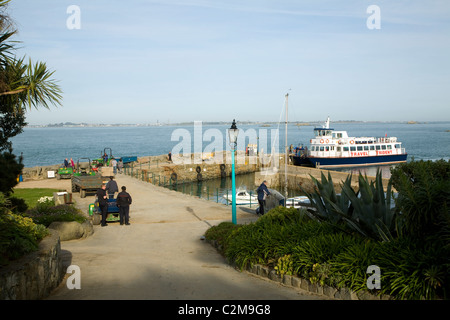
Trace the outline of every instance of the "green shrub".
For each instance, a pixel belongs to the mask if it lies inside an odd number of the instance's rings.
[[[0,215],[0,265],[6,265],[10,261],[20,258],[24,255],[37,250],[39,241],[49,233],[43,225],[36,224],[29,218],[10,213],[4,213]]]
[[[76,221],[81,223],[86,220],[81,211],[74,206],[65,204],[61,205],[54,206],[51,202],[47,201],[48,202],[39,203],[35,208],[31,209],[26,212],[26,216],[32,218],[35,223],[43,225],[47,227],[54,221]]]
[[[223,252],[227,246],[228,240],[230,236],[233,232],[242,226],[238,225],[237,225],[230,222],[223,222],[216,226],[213,226],[206,231],[205,234],[205,239],[208,240],[214,240],[218,242],[218,244],[222,249]]]
[[[440,161],[413,161],[399,165],[391,170],[391,178],[394,187],[398,192],[398,196],[396,200],[396,205],[401,214],[403,221],[405,235],[418,238],[426,241],[429,236],[434,241],[445,240],[448,246],[450,242],[450,161],[438,160]]]
[[[324,233],[332,232],[333,229],[328,226],[311,219],[302,211],[295,209],[287,209],[283,207],[279,207],[271,210],[255,222],[243,226],[234,232],[225,251],[226,256],[238,266],[242,269],[254,263],[260,263],[275,264],[280,257],[292,253],[293,248],[306,238]]]
[[[442,246],[438,243],[417,241],[417,239],[409,238],[402,238],[388,243],[381,243],[374,260],[381,270],[381,278],[382,292],[393,295],[400,299],[429,299],[449,297],[450,263],[449,259],[450,255],[450,250]]]
[[[315,264],[326,264],[342,251],[356,244],[359,244],[362,240],[352,235],[341,233],[326,233],[305,239],[292,249],[293,264],[295,273],[305,278],[310,278]]]
[[[334,275],[337,280],[333,285],[339,288],[345,287],[350,289],[353,291],[358,292],[362,290],[367,290],[367,279],[369,275],[366,273],[367,269],[370,265],[377,265],[375,258],[378,253],[378,243],[373,241],[368,240],[366,241],[362,241],[356,242],[349,246],[344,248],[329,261],[331,268],[330,272]]]
[[[27,211],[28,207],[25,200],[20,198],[13,197],[9,197],[10,203],[9,209],[13,212],[17,214],[23,213]]]
[[[399,236],[383,241],[368,238],[359,233],[344,232],[331,223],[324,223],[307,215],[304,211],[280,207],[270,211],[255,222],[245,225],[237,226],[230,223],[223,223],[206,231],[207,238],[218,240],[224,247],[223,252],[228,259],[242,269],[255,263],[265,264],[273,267],[282,277],[286,275],[297,275],[308,279],[314,283],[325,284],[338,288],[346,287],[355,292],[366,291],[368,278],[373,274],[366,272],[369,266],[374,265],[380,267],[381,277],[381,288],[370,290],[375,294],[386,294],[398,299],[448,299],[450,295],[450,247],[442,245],[440,241],[425,241],[412,237]]]

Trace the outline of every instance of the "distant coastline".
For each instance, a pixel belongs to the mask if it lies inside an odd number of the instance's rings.
[[[81,127],[147,127],[170,126],[182,126],[193,125],[194,121],[190,122],[166,123],[155,122],[157,123],[136,124],[130,123],[119,124],[121,123],[111,124],[99,123],[95,124],[91,123],[79,123],[65,122],[41,125],[32,124],[28,124],[26,128],[62,128],[66,127],[70,128]],[[339,120],[331,122],[336,123],[388,123],[411,124],[445,123],[449,121],[429,121],[425,122],[413,121],[370,121],[348,120]],[[258,125],[263,126],[278,125],[278,122],[254,121],[239,121],[238,123],[242,125]],[[306,122],[294,121],[288,121],[288,124],[299,126],[315,126],[323,124],[324,121],[310,121]],[[219,122],[203,121],[202,125],[227,125],[231,122]]]

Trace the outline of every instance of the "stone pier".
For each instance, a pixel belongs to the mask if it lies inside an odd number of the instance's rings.
[[[320,169],[309,167],[305,167],[290,165],[287,166],[287,180],[285,173],[285,165],[281,163],[280,168],[268,168],[255,173],[255,184],[257,185],[261,184],[264,180],[267,180],[270,187],[284,187],[286,179],[288,188],[294,190],[301,190],[300,187],[309,192],[314,191],[314,185],[311,176],[319,180],[320,181],[322,173],[328,178],[328,173],[330,173],[337,193],[341,191],[341,185],[347,178],[350,174],[349,173]],[[357,190],[359,186],[358,179],[358,175],[353,175],[351,182],[353,188]],[[390,179],[383,178],[383,183],[385,190]],[[368,177],[369,181],[374,180],[376,177]]]

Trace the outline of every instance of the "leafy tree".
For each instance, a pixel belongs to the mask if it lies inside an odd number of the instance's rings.
[[[17,58],[14,54],[18,42],[11,39],[17,32],[12,21],[6,11],[7,5],[11,0],[0,0],[0,180],[1,191],[8,195],[17,183],[17,177],[23,168],[22,159],[17,160],[12,153],[12,146],[10,139],[23,131],[23,127],[26,126],[25,113],[27,109],[43,107],[48,109],[51,105],[57,106],[61,104],[61,89],[52,78],[54,72],[49,70],[44,62],[33,63],[29,58],[27,64],[25,57]]]
[[[0,154],[0,192],[5,194],[5,195],[9,196],[12,190],[17,183],[17,177],[21,174],[23,167],[22,160],[20,157],[18,162],[16,159],[16,156],[13,154],[11,148],[9,151],[4,153]]]
[[[12,0],[0,0],[0,151],[11,150],[11,144],[9,139],[22,132],[23,128],[26,124],[25,119],[25,113],[27,109],[43,107],[48,109],[51,105],[57,106],[61,104],[61,89],[52,78],[54,71],[49,71],[45,63],[41,62],[32,63],[30,58],[26,64],[25,57],[17,58],[14,54],[16,47],[17,41],[11,40],[17,31],[6,11],[7,4]]]

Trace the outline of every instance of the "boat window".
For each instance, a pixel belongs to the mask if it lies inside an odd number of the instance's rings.
[[[373,145],[371,145],[370,148],[370,150],[375,150],[375,146]]]
[[[367,151],[369,150],[369,146],[364,146],[364,150]]]
[[[376,145],[376,150],[380,150],[381,149],[380,145]]]
[[[337,148],[337,152],[341,152],[341,147],[338,146]]]
[[[329,146],[325,146],[325,151],[330,151],[329,148]]]
[[[392,149],[392,145],[387,145],[387,149],[390,150]]]
[[[345,146],[344,145],[343,150],[344,152],[348,152],[349,151],[349,147]]]
[[[320,148],[320,151],[324,151],[324,147],[322,145]]]
[[[362,146],[358,146],[357,149],[357,151],[362,151],[363,149],[363,147]]]
[[[395,148],[400,149],[401,147],[401,145],[400,144],[396,144],[395,147]]]
[[[356,151],[356,147],[355,146],[351,146],[350,149],[350,151]]]
[[[381,148],[382,150],[386,150],[386,145],[382,145]]]

